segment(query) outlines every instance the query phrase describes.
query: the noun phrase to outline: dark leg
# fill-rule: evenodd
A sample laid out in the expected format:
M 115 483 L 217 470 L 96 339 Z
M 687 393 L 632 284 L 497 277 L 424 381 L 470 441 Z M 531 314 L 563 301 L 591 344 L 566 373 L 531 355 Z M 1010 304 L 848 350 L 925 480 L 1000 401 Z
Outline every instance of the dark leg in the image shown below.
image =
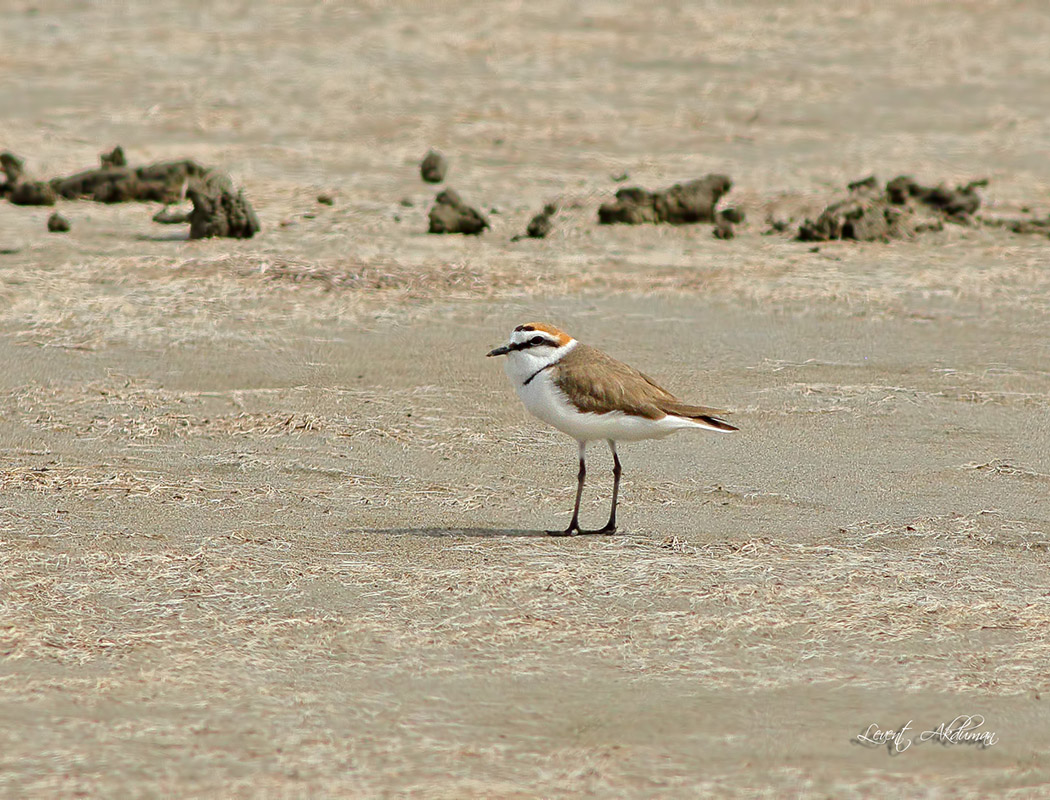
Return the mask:
M 585 462 L 585 456 L 586 442 L 579 442 L 579 462 L 578 483 L 573 516 L 567 529 L 563 531 L 547 531 L 548 534 L 554 536 L 572 536 L 581 533 L 579 525 L 579 512 L 586 473 Z
M 614 459 L 613 473 L 614 477 L 611 511 L 609 519 L 605 527 L 595 533 L 611 534 L 616 532 L 616 512 L 620 480 L 622 471 L 620 461 L 619 461 L 614 440 L 607 440 Z

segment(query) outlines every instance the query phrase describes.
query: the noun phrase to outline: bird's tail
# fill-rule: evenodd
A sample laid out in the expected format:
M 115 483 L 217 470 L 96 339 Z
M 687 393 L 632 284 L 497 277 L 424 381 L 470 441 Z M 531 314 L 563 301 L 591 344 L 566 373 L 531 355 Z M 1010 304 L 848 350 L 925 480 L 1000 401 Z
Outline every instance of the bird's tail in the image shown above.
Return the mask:
M 721 432 L 732 432 L 740 429 L 719 418 L 716 414 L 725 413 L 717 409 L 690 405 L 682 403 L 667 403 L 662 406 L 662 410 L 666 413 L 687 419 L 709 429 Z

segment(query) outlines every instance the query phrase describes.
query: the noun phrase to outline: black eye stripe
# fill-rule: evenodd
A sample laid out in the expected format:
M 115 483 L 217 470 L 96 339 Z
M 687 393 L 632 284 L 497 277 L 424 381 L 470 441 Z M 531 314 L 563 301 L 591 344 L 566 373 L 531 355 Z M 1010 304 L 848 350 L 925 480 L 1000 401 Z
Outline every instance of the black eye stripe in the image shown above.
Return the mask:
M 528 349 L 539 346 L 546 346 L 557 347 L 558 344 L 546 337 L 535 336 L 528 340 L 510 345 L 509 349 L 514 351 Z

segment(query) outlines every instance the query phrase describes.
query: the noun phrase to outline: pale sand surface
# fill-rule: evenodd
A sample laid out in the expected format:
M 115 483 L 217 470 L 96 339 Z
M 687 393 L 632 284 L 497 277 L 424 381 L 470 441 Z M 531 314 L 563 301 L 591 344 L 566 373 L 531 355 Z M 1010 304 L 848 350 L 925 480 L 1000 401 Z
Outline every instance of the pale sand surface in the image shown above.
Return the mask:
M 928 182 L 991 178 L 984 195 L 993 211 L 1050 210 L 1050 14 L 1039 2 L 853 3 L 846 11 L 799 3 L 603 4 L 586 13 L 551 2 L 465 5 L 435 13 L 415 4 L 143 4 L 39 2 L 0 16 L 0 141 L 41 177 L 74 171 L 119 141 L 134 162 L 185 156 L 227 168 L 255 204 L 265 231 L 251 242 L 188 242 L 149 221 L 155 207 L 62 203 L 73 232 L 48 235 L 48 210 L 1 205 L 0 280 L 0 793 L 13 796 L 692 797 L 1050 797 L 1050 241 L 955 225 L 914 242 L 819 247 L 762 235 L 764 214 L 815 209 L 848 179 L 908 172 Z M 539 531 L 566 524 L 574 490 L 574 443 L 527 416 L 488 350 L 527 319 L 547 319 L 651 374 L 683 397 L 728 409 L 741 432 L 625 445 L 620 536 L 553 540 Z M 713 240 L 709 228 L 598 228 L 594 212 L 622 171 L 650 188 L 717 170 L 730 174 L 750 222 L 731 243 Z M 424 234 L 431 188 L 418 181 L 417 162 L 431 145 L 451 157 L 450 184 L 492 216 L 493 229 L 478 239 Z M 921 731 L 962 714 L 983 714 L 1000 741 L 989 749 L 918 744 L 897 757 L 850 741 L 871 723 Z M 585 525 L 604 521 L 611 483 L 609 455 L 595 447 L 584 505 Z M 565 203 L 549 240 L 508 242 L 549 199 Z M 314 202 L 321 189 L 338 193 L 331 209 Z

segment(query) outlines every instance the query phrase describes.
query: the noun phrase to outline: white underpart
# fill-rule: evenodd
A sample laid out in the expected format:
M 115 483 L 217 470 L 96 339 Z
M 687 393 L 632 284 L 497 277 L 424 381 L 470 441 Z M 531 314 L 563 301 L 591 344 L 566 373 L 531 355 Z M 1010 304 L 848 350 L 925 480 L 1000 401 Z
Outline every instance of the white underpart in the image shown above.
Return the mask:
M 603 439 L 613 441 L 634 441 L 664 437 L 682 430 L 717 430 L 706 424 L 671 415 L 653 420 L 616 411 L 602 414 L 579 412 L 555 383 L 550 371 L 543 368 L 556 362 L 577 344 L 574 339 L 561 348 L 539 347 L 513 352 L 506 357 L 505 370 L 527 410 L 541 420 L 581 442 Z M 524 382 L 534 375 L 532 379 L 526 386 Z

